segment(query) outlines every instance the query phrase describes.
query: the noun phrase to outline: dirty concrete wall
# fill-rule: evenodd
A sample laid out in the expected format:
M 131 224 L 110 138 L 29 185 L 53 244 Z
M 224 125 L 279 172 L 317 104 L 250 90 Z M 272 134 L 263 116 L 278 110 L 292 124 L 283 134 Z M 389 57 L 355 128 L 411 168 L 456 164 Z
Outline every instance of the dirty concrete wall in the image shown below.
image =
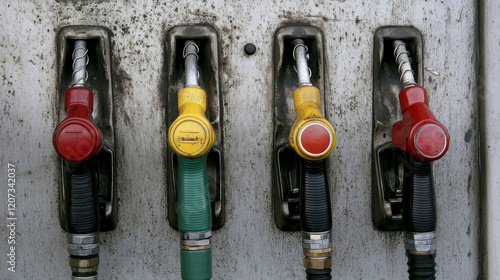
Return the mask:
M 428 90 L 432 109 L 450 132 L 451 140 L 448 154 L 434 165 L 438 218 L 438 241 L 437 270 L 440 279 L 475 279 L 480 273 L 478 134 L 477 98 L 476 5 L 475 1 L 270 1 L 257 4 L 250 1 L 15 1 L 0 1 L 0 102 L 2 109 L 0 116 L 0 181 L 2 185 L 0 208 L 7 213 L 7 163 L 15 164 L 17 177 L 16 273 L 7 271 L 6 257 L 8 229 L 1 226 L 1 279 L 66 279 L 70 276 L 65 234 L 58 221 L 57 156 L 50 141 L 57 122 L 56 34 L 61 27 L 69 25 L 100 25 L 112 30 L 112 63 L 114 78 L 114 92 L 119 211 L 119 224 L 114 231 L 101 234 L 101 261 L 99 272 L 101 279 L 179 279 L 178 234 L 167 223 L 165 152 L 167 135 L 163 94 L 166 31 L 173 26 L 202 23 L 214 26 L 219 36 L 222 91 L 224 102 L 226 225 L 213 233 L 214 279 L 303 279 L 301 239 L 299 232 L 281 232 L 274 224 L 272 213 L 271 163 L 272 157 L 272 38 L 277 27 L 294 22 L 308 23 L 323 30 L 327 56 L 327 71 L 330 91 L 326 93 L 328 117 L 337 131 L 337 146 L 329 160 L 329 175 L 334 226 L 333 233 L 333 274 L 335 279 L 404 279 L 407 272 L 401 232 L 379 232 L 372 225 L 370 207 L 371 200 L 372 66 L 373 35 L 376 28 L 385 25 L 413 25 L 422 32 L 424 41 L 424 85 Z M 245 55 L 242 48 L 246 43 L 255 43 L 258 51 L 252 56 Z

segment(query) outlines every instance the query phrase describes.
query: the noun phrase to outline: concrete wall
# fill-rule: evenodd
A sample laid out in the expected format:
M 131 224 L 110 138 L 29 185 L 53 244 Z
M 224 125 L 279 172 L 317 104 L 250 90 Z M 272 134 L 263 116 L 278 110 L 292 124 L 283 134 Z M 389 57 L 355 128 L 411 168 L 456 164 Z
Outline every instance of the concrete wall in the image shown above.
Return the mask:
M 372 71 L 373 34 L 377 27 L 385 25 L 412 25 L 421 31 L 424 39 L 424 81 L 435 116 L 449 129 L 451 140 L 448 154 L 434 165 L 438 220 L 438 240 L 437 271 L 439 279 L 476 279 L 480 274 L 480 217 L 478 83 L 477 6 L 475 1 L 270 1 L 259 3 L 251 1 L 17 1 L 5 0 L 0 2 L 0 179 L 2 183 L 0 210 L 7 213 L 7 163 L 15 164 L 17 177 L 16 273 L 8 272 L 6 260 L 8 231 L 6 217 L 0 226 L 1 279 L 68 279 L 70 274 L 65 233 L 60 227 L 58 218 L 57 155 L 52 147 L 51 136 L 58 121 L 57 86 L 56 34 L 61 27 L 69 25 L 101 25 L 112 30 L 112 64 L 115 77 L 114 92 L 119 211 L 119 224 L 114 231 L 101 234 L 100 279 L 180 279 L 179 235 L 167 222 L 165 157 L 167 133 L 162 92 L 166 31 L 176 25 L 207 23 L 215 27 L 219 35 L 221 67 L 221 88 L 224 100 L 226 224 L 213 235 L 214 279 L 304 279 L 300 232 L 281 232 L 274 224 L 272 213 L 272 116 L 273 112 L 272 39 L 277 28 L 291 22 L 303 22 L 319 27 L 323 32 L 326 46 L 329 92 L 325 92 L 328 115 L 337 132 L 337 145 L 328 163 L 334 226 L 333 233 L 334 279 L 402 279 L 407 277 L 402 232 L 379 232 L 373 226 L 371 220 L 371 195 Z M 252 56 L 245 55 L 242 48 L 246 43 L 255 43 L 258 51 Z

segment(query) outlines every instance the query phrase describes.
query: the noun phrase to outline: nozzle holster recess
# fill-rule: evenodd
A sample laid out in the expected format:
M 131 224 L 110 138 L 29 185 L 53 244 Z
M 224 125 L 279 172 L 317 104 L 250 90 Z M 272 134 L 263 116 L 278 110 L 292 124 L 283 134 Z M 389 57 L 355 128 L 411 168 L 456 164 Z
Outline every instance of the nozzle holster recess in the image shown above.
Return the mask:
M 294 92 L 294 99 L 296 118 L 294 123 L 290 131 L 289 140 L 291 145 L 300 157 L 310 160 L 320 160 L 326 158 L 334 149 L 336 142 L 336 136 L 333 127 L 323 116 L 320 111 L 321 105 L 320 94 L 318 88 L 311 86 L 304 86 L 297 88 Z
M 447 130 L 435 117 L 429 108 L 426 90 L 422 87 L 418 86 L 414 86 L 405 89 L 400 92 L 399 97 L 401 108 L 403 115 L 403 120 L 394 124 L 392 128 L 392 140 L 393 144 L 402 150 L 421 160 L 428 161 L 433 161 L 442 157 L 447 151 L 449 144 L 449 135 Z
M 54 133 L 53 142 L 54 148 L 61 157 L 71 162 L 78 162 L 87 160 L 94 156 L 102 147 L 102 132 L 93 121 L 92 117 L 93 105 L 93 94 L 91 90 L 81 87 L 73 87 L 65 91 L 65 107 L 66 117 L 57 127 Z

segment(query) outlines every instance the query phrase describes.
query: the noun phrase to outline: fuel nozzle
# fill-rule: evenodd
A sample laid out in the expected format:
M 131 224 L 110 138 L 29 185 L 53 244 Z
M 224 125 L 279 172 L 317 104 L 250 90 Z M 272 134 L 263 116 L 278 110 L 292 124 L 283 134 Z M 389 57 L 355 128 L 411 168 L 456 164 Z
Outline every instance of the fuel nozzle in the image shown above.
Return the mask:
M 178 94 L 178 100 L 179 116 L 172 124 L 169 129 L 169 144 L 176 153 L 181 156 L 187 158 L 197 158 L 206 155 L 212 147 L 215 141 L 215 136 L 213 128 L 205 115 L 206 107 L 206 92 L 198 86 L 198 74 L 197 65 L 199 48 L 194 41 L 187 40 L 183 52 L 185 67 L 185 86 Z
M 82 40 L 77 40 L 74 45 L 73 58 L 73 78 L 72 87 L 65 91 L 65 107 L 66 117 L 56 128 L 53 139 L 53 144 L 56 151 L 64 160 L 69 176 L 69 183 L 65 185 L 65 196 L 66 226 L 68 242 L 69 261 L 72 272 L 72 279 L 97 279 L 97 272 L 99 261 L 99 214 L 97 185 L 95 181 L 95 172 L 91 161 L 94 156 L 102 147 L 102 132 L 93 121 L 92 117 L 93 105 L 93 92 L 85 87 L 88 76 L 86 68 L 89 59 L 87 53 L 86 42 Z
M 290 132 L 289 140 L 291 145 L 300 157 L 310 160 L 320 160 L 326 158 L 334 149 L 336 142 L 336 137 L 335 132 L 331 124 L 325 119 L 321 113 L 321 102 L 319 90 L 313 86 L 310 80 L 310 75 L 311 71 L 308 66 L 308 60 L 307 47 L 302 39 L 296 39 L 292 41 L 294 47 L 293 52 L 293 56 L 296 62 L 296 69 L 298 77 L 297 89 L 293 92 L 294 98 L 294 105 L 296 114 L 296 118 Z
M 426 89 L 416 84 L 411 66 L 411 61 L 405 43 L 400 40 L 393 41 L 394 51 L 394 55 L 401 75 L 400 79 L 403 90 L 400 92 L 399 97 L 401 108 L 403 115 L 403 120 L 393 125 L 392 134 L 392 140 L 394 145 L 418 159 L 425 161 L 433 161 L 442 157 L 447 151 L 449 144 L 449 135 L 447 130 L 435 117 L 429 108 Z
M 66 117 L 58 126 L 55 131 L 53 140 L 54 148 L 61 157 L 71 162 L 81 162 L 90 159 L 98 152 L 102 145 L 102 133 L 92 119 L 93 103 L 93 92 L 85 87 L 85 83 L 88 77 L 86 66 L 88 62 L 86 43 L 83 39 L 75 41 L 75 48 L 73 52 L 73 78 L 72 87 L 65 91 L 65 107 Z
M 426 90 L 415 82 L 411 65 L 411 60 L 404 41 L 397 40 L 393 41 L 394 54 L 399 71 L 401 84 L 403 89 L 399 95 L 400 104 L 404 119 L 394 124 L 392 130 L 392 143 L 405 152 L 405 175 L 403 183 L 403 216 L 404 242 L 408 264 L 409 279 L 435 279 L 435 258 L 437 245 L 435 233 L 436 227 L 436 208 L 432 170 L 432 161 L 439 159 L 446 153 L 449 143 L 449 135 L 447 130 L 435 117 L 429 108 Z
M 308 50 L 303 39 L 295 39 L 292 41 L 293 47 L 293 56 L 296 62 L 296 69 L 298 77 L 297 88 L 294 92 L 294 104 L 296 115 L 296 119 L 291 129 L 289 139 L 291 145 L 300 157 L 300 192 L 299 196 L 300 222 L 302 233 L 302 244 L 304 256 L 303 263 L 306 270 L 307 279 L 331 279 L 332 255 L 331 232 L 332 227 L 330 199 L 326 173 L 325 158 L 333 151 L 336 141 L 335 131 L 332 126 L 321 114 L 321 103 L 319 89 L 313 86 L 310 79 L 311 71 L 308 66 Z
M 181 267 L 181 279 L 198 280 L 212 279 L 212 250 L 211 240 L 212 214 L 208 186 L 206 164 L 207 156 L 215 141 L 214 131 L 209 121 L 205 115 L 206 107 L 206 93 L 198 85 L 198 74 L 197 65 L 199 48 L 194 41 L 188 40 L 184 44 L 183 54 L 185 66 L 185 87 L 178 92 L 178 101 L 179 115 L 169 128 L 168 138 L 170 147 L 176 152 L 179 164 L 178 181 L 178 224 L 181 235 L 180 245 Z

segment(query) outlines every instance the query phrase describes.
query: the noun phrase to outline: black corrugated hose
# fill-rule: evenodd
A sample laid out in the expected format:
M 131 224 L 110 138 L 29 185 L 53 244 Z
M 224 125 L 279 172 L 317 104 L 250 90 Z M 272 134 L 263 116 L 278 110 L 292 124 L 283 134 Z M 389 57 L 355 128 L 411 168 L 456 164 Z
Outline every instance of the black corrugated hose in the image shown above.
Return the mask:
M 327 178 L 326 173 L 325 160 L 313 161 L 301 158 L 300 198 L 301 230 L 307 232 L 325 232 L 332 230 L 331 207 Z M 331 280 L 331 268 L 327 269 L 306 269 L 307 280 Z
M 94 173 L 89 161 L 84 161 L 86 162 L 69 163 L 70 177 L 69 183 L 66 187 L 66 210 L 67 232 L 75 234 L 87 234 L 97 232 L 99 229 L 98 216 L 98 193 L 97 186 L 94 182 Z
M 331 273 L 332 269 L 330 268 L 326 269 L 306 269 L 306 280 L 331 280 L 332 278 Z
M 96 182 L 91 160 L 87 161 L 74 163 L 67 162 L 68 165 L 70 178 L 65 190 L 66 194 L 66 218 L 67 232 L 73 234 L 91 234 L 99 231 L 99 219 L 98 196 L 98 191 Z M 94 276 L 98 273 L 95 271 L 93 272 L 83 273 L 73 272 L 73 276 L 82 277 Z M 71 259 L 91 259 L 99 256 L 98 255 L 80 256 L 71 255 Z
M 405 232 L 425 233 L 430 232 L 434 232 L 436 228 L 436 207 L 432 171 L 432 162 L 421 161 L 410 156 L 406 156 L 405 176 L 403 191 L 403 220 Z M 407 250 L 409 279 L 422 280 L 435 279 L 435 251 L 430 254 L 414 254 L 414 252 Z

